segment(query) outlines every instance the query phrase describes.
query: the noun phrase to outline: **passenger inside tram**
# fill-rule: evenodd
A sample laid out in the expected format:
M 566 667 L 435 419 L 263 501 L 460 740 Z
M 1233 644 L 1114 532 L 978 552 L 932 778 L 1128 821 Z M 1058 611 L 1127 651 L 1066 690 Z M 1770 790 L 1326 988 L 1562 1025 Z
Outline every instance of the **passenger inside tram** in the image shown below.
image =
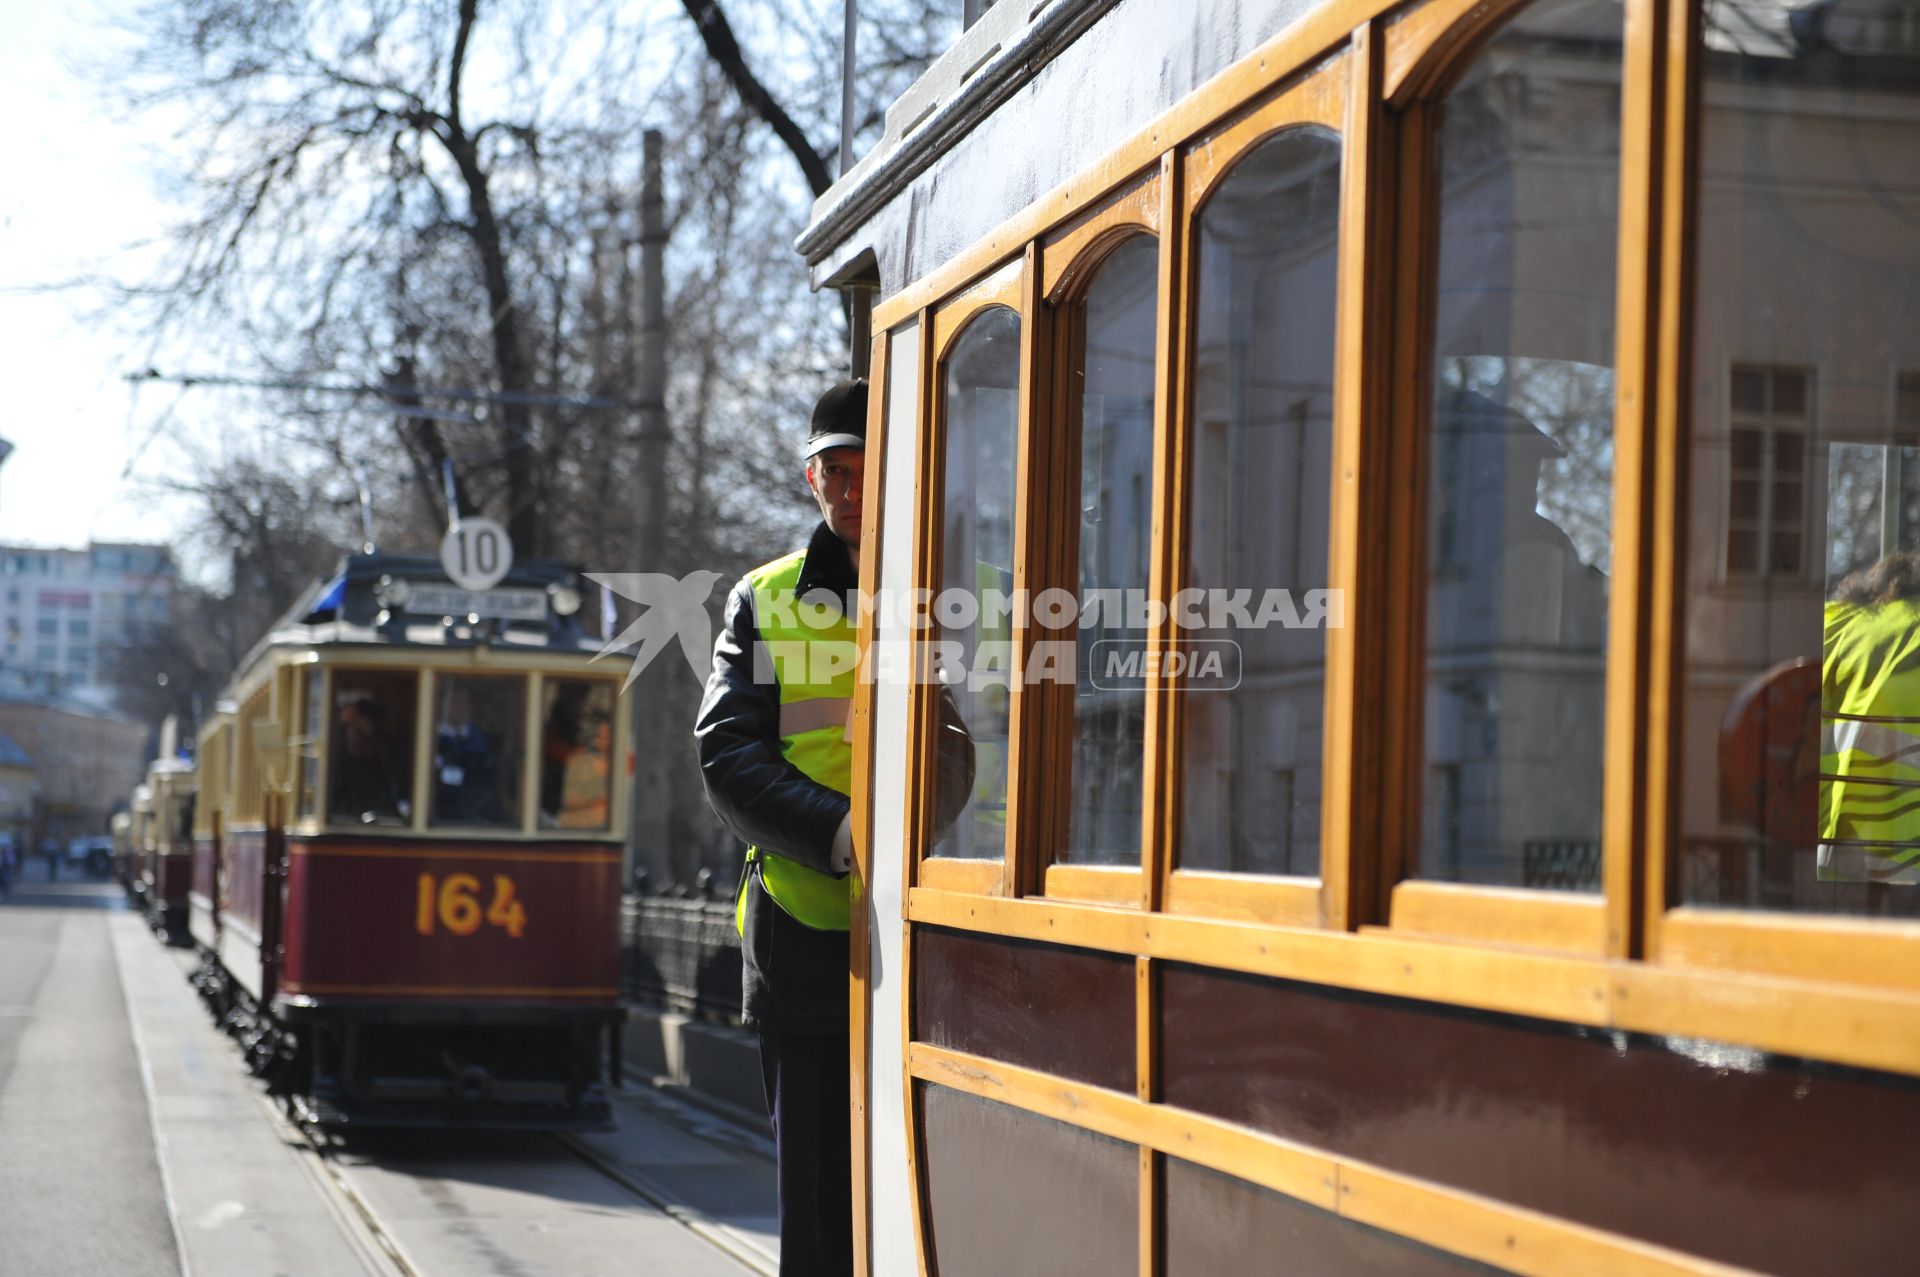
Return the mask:
M 612 774 L 614 690 L 611 683 L 553 679 L 546 686 L 547 703 L 541 748 L 540 823 L 543 828 L 603 830 L 609 827 Z
M 525 683 L 513 677 L 448 675 L 436 680 L 436 719 L 431 824 L 439 826 L 518 828 L 520 821 L 521 741 L 523 737 Z
M 393 784 L 394 770 L 383 705 L 371 695 L 357 694 L 342 703 L 338 712 L 335 755 L 332 761 L 331 807 L 335 819 L 369 824 L 400 821 L 403 801 L 396 796 Z

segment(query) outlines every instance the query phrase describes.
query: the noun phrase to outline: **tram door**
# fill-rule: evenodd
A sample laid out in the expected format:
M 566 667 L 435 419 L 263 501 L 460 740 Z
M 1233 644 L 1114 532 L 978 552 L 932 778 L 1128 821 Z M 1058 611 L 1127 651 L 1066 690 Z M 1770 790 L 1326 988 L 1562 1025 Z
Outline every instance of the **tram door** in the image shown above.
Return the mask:
M 287 844 L 279 795 L 268 794 L 265 805 L 265 825 L 261 893 L 262 906 L 261 927 L 261 1001 L 270 1004 L 277 992 L 278 981 L 285 959 L 283 928 L 285 913 L 284 890 L 288 875 L 286 862 Z

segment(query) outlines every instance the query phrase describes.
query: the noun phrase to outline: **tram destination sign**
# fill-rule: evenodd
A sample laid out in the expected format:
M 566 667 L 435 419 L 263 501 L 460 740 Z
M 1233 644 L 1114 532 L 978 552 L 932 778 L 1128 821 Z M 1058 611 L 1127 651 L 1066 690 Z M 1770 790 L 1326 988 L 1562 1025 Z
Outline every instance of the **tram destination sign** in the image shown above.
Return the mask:
M 459 617 L 470 616 L 511 621 L 541 622 L 546 618 L 547 597 L 544 591 L 514 588 L 468 590 L 435 584 L 413 583 L 404 606 L 406 613 Z

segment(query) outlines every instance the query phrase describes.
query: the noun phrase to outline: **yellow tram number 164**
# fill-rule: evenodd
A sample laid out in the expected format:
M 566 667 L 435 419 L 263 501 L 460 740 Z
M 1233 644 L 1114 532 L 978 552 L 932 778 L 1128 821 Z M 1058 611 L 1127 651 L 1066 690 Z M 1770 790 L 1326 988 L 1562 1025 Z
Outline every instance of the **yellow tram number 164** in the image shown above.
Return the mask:
M 504 929 L 511 938 L 522 938 L 526 924 L 526 909 L 516 897 L 515 884 L 510 876 L 493 875 L 493 895 L 483 914 L 480 899 L 481 883 L 475 875 L 464 873 L 451 874 L 437 880 L 435 875 L 423 873 L 417 879 L 416 931 L 423 936 L 433 936 L 436 925 L 457 936 L 473 936 L 484 923 Z

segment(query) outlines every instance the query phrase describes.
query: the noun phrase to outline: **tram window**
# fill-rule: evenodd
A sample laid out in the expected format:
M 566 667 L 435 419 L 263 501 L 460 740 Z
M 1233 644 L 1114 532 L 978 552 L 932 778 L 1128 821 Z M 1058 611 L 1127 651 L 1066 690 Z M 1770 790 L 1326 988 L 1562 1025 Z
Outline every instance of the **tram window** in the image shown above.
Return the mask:
M 1614 329 L 1623 11 L 1617 0 L 1536 0 L 1496 34 L 1441 103 L 1436 137 L 1439 211 L 1429 490 L 1424 776 L 1447 778 L 1422 796 L 1419 873 L 1452 882 L 1596 891 L 1599 885 L 1614 453 Z
M 403 825 L 411 822 L 417 675 L 411 672 L 341 671 L 332 674 L 334 719 L 329 748 L 329 816 L 334 823 L 364 825 Z
M 434 725 L 429 815 L 430 827 L 520 829 L 521 805 L 527 684 L 523 676 L 439 674 L 433 685 Z
M 1094 278 L 1076 322 L 1083 325 L 1079 435 L 1078 598 L 1146 596 L 1152 511 L 1154 388 L 1158 270 L 1158 239 L 1140 234 L 1113 251 Z M 1137 865 L 1140 859 L 1145 751 L 1145 678 L 1124 673 L 1127 653 L 1144 650 L 1146 632 L 1131 626 L 1124 608 L 1120 615 L 1103 614 L 1080 629 L 1077 640 L 1069 821 L 1063 859 L 1084 864 Z
M 1702 36 L 1690 451 L 1682 720 L 1681 846 L 1674 893 L 1683 905 L 1916 918 L 1920 911 L 1920 641 L 1920 378 L 1920 203 L 1911 178 L 1920 171 L 1920 68 L 1891 25 L 1861 14 L 1803 27 L 1776 10 L 1750 31 L 1709 5 Z
M 318 815 L 319 796 L 318 789 L 319 753 L 325 726 L 325 670 L 318 666 L 309 666 L 304 673 L 305 691 L 298 742 L 299 772 L 298 817 L 310 818 Z
M 939 623 L 940 650 L 957 654 L 943 674 L 975 746 L 975 787 L 959 817 L 931 849 L 934 856 L 1002 859 L 1006 846 L 1011 648 L 1011 615 L 1021 322 L 1016 312 L 996 305 L 977 315 L 955 339 L 943 366 L 944 455 L 940 593 L 951 599 L 973 595 L 973 607 L 950 607 L 946 617 L 968 623 Z
M 1182 868 L 1301 875 L 1318 874 L 1325 647 L 1324 628 L 1274 622 L 1262 603 L 1286 597 L 1288 616 L 1305 616 L 1310 592 L 1327 588 L 1335 294 L 1341 143 L 1322 127 L 1298 127 L 1276 134 L 1240 160 L 1199 212 L 1192 415 L 1193 427 L 1188 584 L 1225 603 L 1242 592 L 1259 625 L 1236 625 L 1222 609 L 1222 627 L 1184 634 L 1196 651 L 1229 650 L 1237 656 L 1237 687 L 1192 681 L 1184 696 L 1182 823 L 1177 862 Z
M 605 680 L 547 678 L 544 685 L 540 785 L 540 824 L 543 829 L 608 830 L 612 795 L 615 687 Z

